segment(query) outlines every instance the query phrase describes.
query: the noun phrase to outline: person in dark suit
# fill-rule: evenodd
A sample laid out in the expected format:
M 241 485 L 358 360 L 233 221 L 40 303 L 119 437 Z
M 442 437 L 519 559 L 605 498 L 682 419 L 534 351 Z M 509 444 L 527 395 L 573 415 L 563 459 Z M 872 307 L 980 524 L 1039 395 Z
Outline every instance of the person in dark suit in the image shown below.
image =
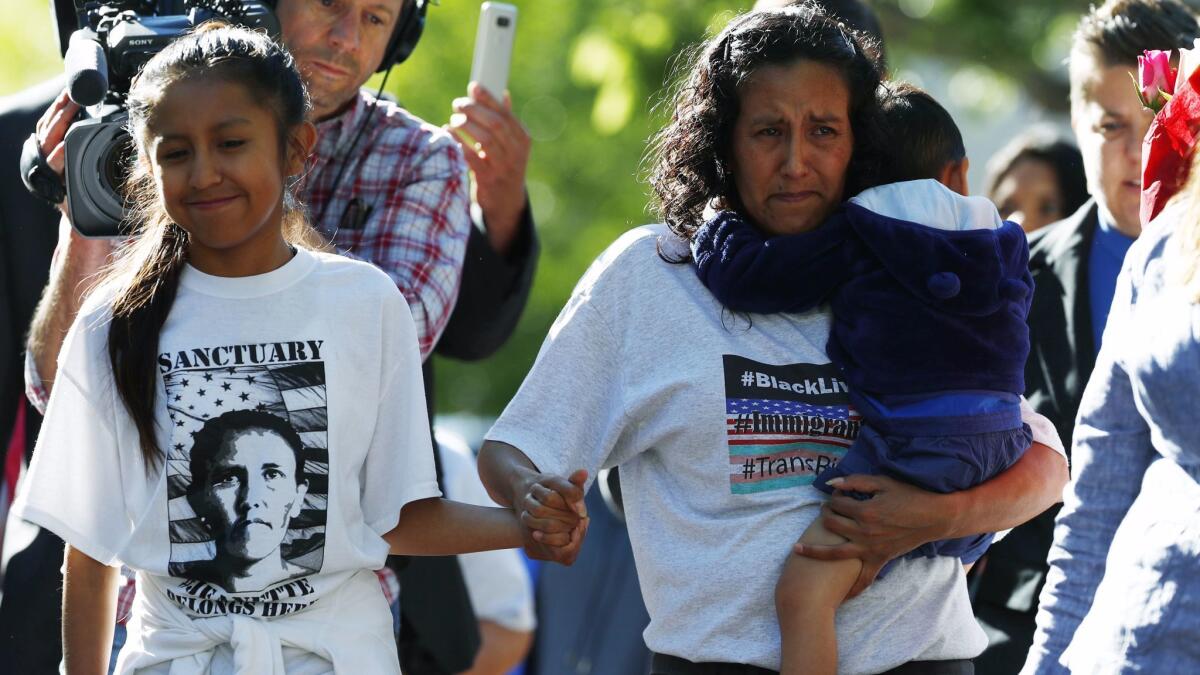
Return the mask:
M 1026 396 L 1033 408 L 1053 421 L 1065 445 L 1070 448 L 1074 422 L 1084 388 L 1092 372 L 1124 254 L 1141 231 L 1139 216 L 1142 143 L 1153 115 L 1142 107 L 1130 83 L 1130 72 L 1137 73 L 1137 56 L 1147 49 L 1168 50 L 1191 46 L 1200 31 L 1193 13 L 1177 0 L 1110 0 L 1082 17 L 1070 51 L 1071 122 L 1082 156 L 1092 198 L 1069 217 L 1030 235 L 1030 267 L 1036 287 L 1029 315 L 1031 350 L 1025 369 Z M 991 548 L 973 578 L 975 614 L 989 637 L 989 648 L 974 662 L 979 675 L 1019 672 L 1032 643 L 1038 599 L 1048 568 L 1046 560 L 1052 540 L 1057 505 L 1016 529 Z
M 24 397 L 23 354 L 26 335 L 34 311 L 46 283 L 58 232 L 59 211 L 29 194 L 20 181 L 18 161 L 22 145 L 50 100 L 63 88 L 62 80 L 54 80 L 0 99 L 0 438 L 2 447 L 22 448 L 28 462 L 41 417 Z M 0 664 L 15 673 L 56 672 L 61 656 L 59 615 L 63 542 L 50 532 L 14 523 L 7 528 L 3 570 L 3 600 L 0 604 Z M 24 438 L 13 438 L 18 414 L 24 418 Z

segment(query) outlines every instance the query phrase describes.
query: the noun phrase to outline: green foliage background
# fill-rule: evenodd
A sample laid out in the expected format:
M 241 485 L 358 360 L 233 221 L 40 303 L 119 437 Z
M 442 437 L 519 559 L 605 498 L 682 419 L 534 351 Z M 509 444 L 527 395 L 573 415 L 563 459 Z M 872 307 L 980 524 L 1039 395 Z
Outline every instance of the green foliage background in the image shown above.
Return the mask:
M 647 140 L 666 118 L 656 108 L 675 53 L 719 29 L 733 14 L 750 8 L 754 0 L 514 0 L 521 10 L 510 87 L 516 108 L 535 141 L 527 180 L 542 242 L 542 253 L 533 295 L 515 336 L 497 355 L 481 363 L 438 363 L 439 410 L 493 414 L 502 409 L 528 370 L 549 327 L 588 263 L 621 232 L 650 220 L 648 190 L 641 177 Z M 1047 110 L 1066 109 L 1065 59 L 1070 33 L 1089 0 L 877 0 L 873 4 L 882 16 L 892 66 L 897 72 L 931 54 L 969 72 L 981 90 L 972 103 L 985 116 L 994 97 L 1020 89 Z M 448 120 L 450 101 L 465 92 L 478 13 L 477 0 L 445 0 L 431 9 L 425 35 L 413 58 L 394 72 L 388 87 L 414 113 L 438 125 Z M 9 94 L 55 74 L 61 67 L 46 0 L 4 0 L 4 18 L 0 26 L 0 94 Z

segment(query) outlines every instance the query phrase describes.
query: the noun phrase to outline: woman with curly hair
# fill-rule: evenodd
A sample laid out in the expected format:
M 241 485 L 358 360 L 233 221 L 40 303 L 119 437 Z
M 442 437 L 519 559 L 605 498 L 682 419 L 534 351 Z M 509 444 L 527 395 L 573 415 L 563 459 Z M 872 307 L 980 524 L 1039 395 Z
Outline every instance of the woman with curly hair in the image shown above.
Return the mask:
M 841 545 L 805 548 L 806 556 L 862 560 L 862 573 L 837 616 L 839 673 L 965 673 L 987 640 L 972 617 L 960 561 L 946 557 L 896 560 L 883 580 L 870 584 L 883 564 L 927 542 L 1003 529 L 1024 521 L 1056 501 L 1067 474 L 1063 457 L 1042 443 L 1058 443 L 1044 419 L 1025 413 L 1037 441 L 1011 469 L 975 488 L 939 495 L 885 477 L 850 476 L 841 487 L 875 496 L 862 502 L 842 493 L 829 498 L 812 486 L 815 476 L 837 462 L 863 426 L 849 402 L 847 383 L 825 353 L 832 319 L 826 307 L 805 312 L 741 313 L 727 309 L 703 286 L 692 265 L 689 243 L 713 210 L 737 211 L 769 237 L 816 229 L 847 197 L 874 180 L 879 138 L 875 94 L 880 76 L 860 37 L 813 5 L 744 14 L 699 49 L 675 97 L 673 120 L 655 141 L 652 182 L 664 224 L 637 228 L 622 237 L 591 266 L 559 317 L 521 389 L 490 433 L 480 456 L 480 472 L 493 497 L 517 511 L 538 555 L 571 561 L 582 537 L 551 533 L 577 495 L 545 487 L 550 479 L 620 464 L 627 522 L 650 623 L 645 635 L 657 674 L 772 673 L 780 669 L 780 636 L 773 598 L 776 582 L 798 536 L 830 505 L 825 527 L 849 540 Z

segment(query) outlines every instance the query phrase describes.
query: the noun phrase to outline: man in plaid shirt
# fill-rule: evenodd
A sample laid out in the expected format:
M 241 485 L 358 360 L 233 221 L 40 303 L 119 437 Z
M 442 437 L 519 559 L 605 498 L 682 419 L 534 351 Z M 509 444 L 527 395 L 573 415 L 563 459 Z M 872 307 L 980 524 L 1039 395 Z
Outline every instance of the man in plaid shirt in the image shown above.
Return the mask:
M 429 125 L 395 104 L 360 90 L 385 57 L 385 49 L 410 0 L 279 0 L 276 10 L 282 27 L 282 38 L 295 57 L 312 99 L 319 138 L 299 191 L 316 228 L 328 237 L 338 252 L 374 263 L 390 276 L 407 299 L 416 325 L 425 374 L 427 400 L 432 407 L 430 355 L 435 349 L 451 358 L 478 359 L 493 353 L 511 333 L 528 297 L 538 247 L 523 182 L 531 139 L 513 115 L 509 98 L 499 101 L 475 84 L 452 105 L 455 112 L 446 130 Z M 63 219 L 47 285 L 32 324 L 26 358 L 26 394 L 35 407 L 44 412 L 62 340 L 85 297 L 87 279 L 108 260 L 112 243 L 80 237 Z M 37 124 L 38 138 L 51 166 L 61 172 L 63 163 L 62 139 L 76 111 L 74 104 L 60 96 Z M 118 621 L 124 623 L 136 591 L 132 577 L 119 588 Z M 400 590 L 394 573 L 387 568 L 377 573 L 390 603 Z M 444 662 L 458 657 L 444 646 L 428 673 L 457 670 Z M 475 178 L 474 205 L 468 189 L 467 168 Z M 445 591 L 412 585 L 412 593 Z
M 311 96 L 319 137 L 300 192 L 318 230 L 330 238 L 338 252 L 375 263 L 395 281 L 412 309 L 423 359 L 430 355 L 450 321 L 464 274 L 464 259 L 473 263 L 465 275 L 472 282 L 475 262 L 503 276 L 468 285 L 473 313 L 512 300 L 518 315 L 527 293 L 537 246 L 523 184 L 530 139 L 513 115 L 507 96 L 501 104 L 476 85 L 452 104 L 455 111 L 447 131 L 431 126 L 391 102 L 359 90 L 379 65 L 402 6 L 415 0 L 280 0 L 277 7 L 284 41 L 295 56 Z M 44 409 L 61 342 L 86 292 L 85 281 L 107 258 L 112 246 L 107 240 L 88 240 L 66 226 L 64 219 L 48 285 L 31 328 L 26 377 L 29 399 Z M 63 159 L 62 139 L 78 107 L 61 96 L 38 123 L 38 135 L 51 167 L 61 170 Z M 484 332 L 506 334 L 481 347 L 456 343 L 451 355 L 477 358 L 499 346 L 516 321 L 510 312 L 496 311 L 505 319 L 499 328 L 469 316 Z M 474 171 L 479 219 L 487 234 L 473 228 L 466 165 Z M 472 144 L 463 139 L 464 130 L 478 142 Z

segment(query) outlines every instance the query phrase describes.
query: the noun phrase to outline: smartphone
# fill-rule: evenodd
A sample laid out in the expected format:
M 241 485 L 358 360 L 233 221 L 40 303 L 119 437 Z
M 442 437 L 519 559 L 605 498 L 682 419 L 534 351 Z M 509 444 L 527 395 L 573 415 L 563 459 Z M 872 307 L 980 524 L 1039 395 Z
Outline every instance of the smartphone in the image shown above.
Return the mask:
M 517 8 L 510 4 L 495 2 L 484 2 L 481 7 L 480 18 L 474 52 L 471 80 L 477 82 L 497 100 L 502 100 L 506 90 L 517 19 Z

